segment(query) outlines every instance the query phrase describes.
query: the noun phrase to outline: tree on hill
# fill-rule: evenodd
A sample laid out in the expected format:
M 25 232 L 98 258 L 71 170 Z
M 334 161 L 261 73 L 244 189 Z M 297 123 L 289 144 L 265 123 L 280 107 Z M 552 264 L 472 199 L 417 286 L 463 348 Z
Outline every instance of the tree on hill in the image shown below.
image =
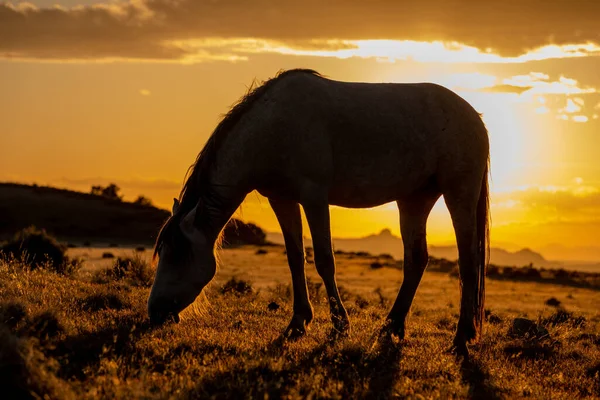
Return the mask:
M 142 195 L 139 195 L 133 203 L 137 205 L 144 206 L 148 207 L 153 206 L 152 201 L 148 198 Z
M 120 187 L 113 183 L 111 183 L 105 187 L 99 185 L 97 186 L 92 186 L 91 191 L 91 195 L 101 196 L 110 199 L 115 200 L 122 201 L 122 195 L 119 194 L 120 190 Z

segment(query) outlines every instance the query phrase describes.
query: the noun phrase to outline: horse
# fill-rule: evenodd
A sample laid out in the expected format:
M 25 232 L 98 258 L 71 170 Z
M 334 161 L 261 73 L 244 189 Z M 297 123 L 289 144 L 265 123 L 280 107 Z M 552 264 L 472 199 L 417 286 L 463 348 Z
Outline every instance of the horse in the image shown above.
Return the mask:
M 283 335 L 287 337 L 302 337 L 313 318 L 313 309 L 309 298 L 305 276 L 305 255 L 300 205 L 304 211 L 313 241 L 314 263 L 326 289 L 333 327 L 337 332 L 346 333 L 351 325 L 336 284 L 336 268 L 330 228 L 329 205 L 351 208 L 368 208 L 395 201 L 398 205 L 404 252 L 403 282 L 384 326 L 386 332 L 401 339 L 405 336 L 405 320 L 428 262 L 426 222 L 434 204 L 442 195 L 450 213 L 458 246 L 461 301 L 459 318 L 451 349 L 468 355 L 467 345 L 480 337 L 484 316 L 485 276 L 489 250 L 489 137 L 480 114 L 465 100 L 449 89 L 430 83 L 413 84 L 344 82 L 328 79 L 314 70 L 296 69 L 283 72 L 257 86 L 252 86 L 221 120 L 190 168 L 178 199 L 174 199 L 172 214 L 158 234 L 153 259 L 159 258 L 156 273 L 148 302 L 148 313 L 152 323 L 161 324 L 169 320 L 179 321 L 178 313 L 191 304 L 215 275 L 222 230 L 248 193 L 255 190 L 268 199 L 282 229 L 293 286 L 293 316 Z

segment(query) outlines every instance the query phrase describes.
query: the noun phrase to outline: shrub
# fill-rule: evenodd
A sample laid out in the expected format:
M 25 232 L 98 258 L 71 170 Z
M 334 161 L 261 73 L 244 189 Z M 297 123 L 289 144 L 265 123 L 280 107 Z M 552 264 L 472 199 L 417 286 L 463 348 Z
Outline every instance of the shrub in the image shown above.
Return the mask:
M 47 268 L 55 272 L 67 275 L 71 275 L 81 267 L 81 262 L 76 259 L 71 259 L 66 255 L 67 247 L 57 241 L 57 239 L 50 235 L 44 230 L 32 226 L 18 232 L 11 241 L 2 246 L 1 250 L 6 256 L 15 258 L 32 269 L 43 268 Z
M 10 328 L 14 328 L 27 317 L 27 312 L 26 308 L 23 304 L 14 302 L 4 304 L 0 304 L 0 325 L 5 325 Z
M 223 233 L 223 244 L 227 246 L 246 245 L 246 244 L 257 245 L 262 245 L 266 244 L 266 233 L 261 228 L 254 224 L 250 223 L 245 223 L 236 219 L 231 219 L 224 228 Z
M 37 315 L 33 318 L 29 326 L 29 335 L 45 341 L 51 339 L 59 334 L 64 331 L 63 327 L 56 316 L 52 311 L 45 311 Z
M 125 280 L 134 286 L 149 287 L 153 284 L 154 272 L 148 262 L 147 262 L 138 255 L 134 255 L 133 257 L 118 257 L 110 268 L 98 272 L 94 278 L 94 282 L 99 283 L 107 283 L 108 281 L 121 280 Z
M 148 198 L 142 195 L 139 195 L 133 203 L 140 206 L 147 207 L 151 207 L 153 206 L 152 201 Z
M 79 302 L 83 310 L 90 311 L 96 311 L 108 309 L 117 310 L 123 309 L 126 305 L 121 298 L 115 293 L 106 292 L 104 293 L 96 293 L 88 296 L 80 300 Z
M 228 293 L 232 293 L 240 295 L 241 294 L 247 294 L 252 293 L 253 289 L 250 283 L 244 280 L 240 279 L 239 280 L 235 277 L 233 277 L 223 285 L 220 292 L 224 294 Z
M 102 254 L 102 258 L 105 259 L 111 259 L 115 257 L 113 253 L 109 252 L 105 252 Z
M 557 311 L 548 317 L 541 320 L 541 323 L 546 326 L 555 326 L 565 324 L 571 325 L 573 327 L 581 327 L 585 326 L 586 322 L 586 318 L 582 316 L 576 316 L 569 312 L 561 308 L 560 307 Z

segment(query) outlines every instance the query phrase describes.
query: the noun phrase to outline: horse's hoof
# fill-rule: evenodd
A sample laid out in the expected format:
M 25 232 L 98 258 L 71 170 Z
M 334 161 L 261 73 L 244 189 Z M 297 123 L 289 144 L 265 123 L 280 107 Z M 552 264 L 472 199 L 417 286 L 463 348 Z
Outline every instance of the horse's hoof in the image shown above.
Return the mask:
M 299 323 L 293 320 L 288 326 L 282 335 L 284 339 L 291 340 L 296 340 L 306 335 L 306 327 L 304 323 L 305 322 Z
M 403 324 L 400 324 L 392 320 L 387 320 L 385 324 L 380 331 L 380 336 L 387 336 L 391 338 L 395 338 L 399 341 L 403 341 L 405 337 L 405 332 Z
M 457 357 L 461 357 L 468 361 L 469 357 L 469 354 L 468 349 L 466 343 L 462 343 L 454 342 L 452 346 L 447 350 L 447 352 L 456 356 Z
M 350 324 L 348 319 L 338 318 L 332 318 L 334 332 L 335 330 L 339 336 L 346 336 L 349 334 L 350 330 Z

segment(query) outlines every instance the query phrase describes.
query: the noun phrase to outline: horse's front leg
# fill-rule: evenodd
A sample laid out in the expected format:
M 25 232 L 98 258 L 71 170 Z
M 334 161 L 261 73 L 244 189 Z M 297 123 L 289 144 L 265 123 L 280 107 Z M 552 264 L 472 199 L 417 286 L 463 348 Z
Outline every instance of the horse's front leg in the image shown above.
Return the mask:
M 405 321 L 428 262 L 428 254 L 426 238 L 426 223 L 429 214 L 438 197 L 436 194 L 429 196 L 420 196 L 412 201 L 398 202 L 400 217 L 401 234 L 404 246 L 404 257 L 403 270 L 404 278 L 398 295 L 393 306 L 388 315 L 384 330 L 403 339 L 405 334 Z
M 335 262 L 331 240 L 329 207 L 326 201 L 319 204 L 303 204 L 304 209 L 312 236 L 316 269 L 323 280 L 327 293 L 333 325 L 338 332 L 346 332 L 349 328 L 349 319 L 339 294 L 335 276 Z
M 284 333 L 284 337 L 294 338 L 302 336 L 306 333 L 306 329 L 313 318 L 313 311 L 308 294 L 304 268 L 305 268 L 305 256 L 302 233 L 302 225 L 300 208 L 298 203 L 283 200 L 268 199 L 275 213 L 283 233 L 289 266 L 291 271 L 294 301 L 292 319 Z

